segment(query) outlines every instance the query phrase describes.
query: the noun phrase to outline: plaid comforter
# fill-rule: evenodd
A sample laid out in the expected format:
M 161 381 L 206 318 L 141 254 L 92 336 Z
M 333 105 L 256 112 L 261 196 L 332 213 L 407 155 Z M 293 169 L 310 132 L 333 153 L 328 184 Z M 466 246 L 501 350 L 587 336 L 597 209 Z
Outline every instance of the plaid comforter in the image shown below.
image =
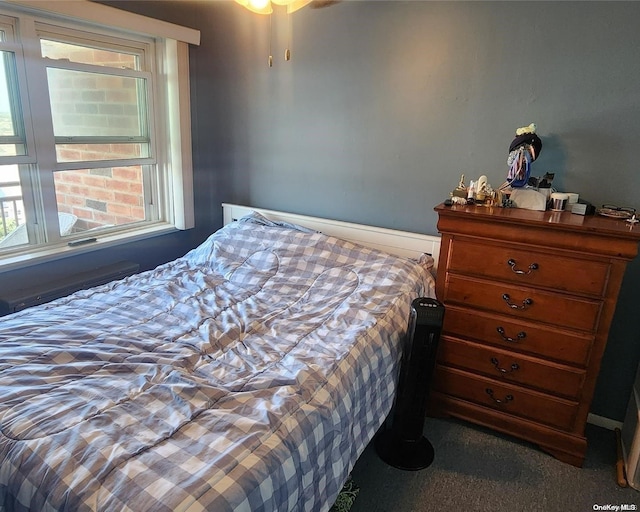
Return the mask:
M 430 274 L 420 265 L 317 233 L 276 225 L 257 215 L 227 225 L 185 256 L 156 269 L 0 319 L 0 511 L 8 511 L 250 511 L 328 511 L 357 458 L 390 411 L 395 391 L 401 336 L 406 329 L 410 303 L 417 296 L 434 295 Z

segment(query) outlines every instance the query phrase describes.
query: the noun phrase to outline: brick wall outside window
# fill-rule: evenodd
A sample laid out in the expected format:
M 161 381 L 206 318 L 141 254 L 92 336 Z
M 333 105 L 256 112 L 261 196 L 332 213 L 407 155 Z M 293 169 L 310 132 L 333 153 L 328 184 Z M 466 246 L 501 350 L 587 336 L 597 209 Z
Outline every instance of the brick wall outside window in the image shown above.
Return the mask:
M 142 172 L 140 167 L 114 167 L 109 169 L 63 171 L 55 173 L 55 187 L 59 211 L 74 214 L 79 218 L 73 230 L 78 231 L 104 226 L 125 224 L 145 219 L 142 184 Z

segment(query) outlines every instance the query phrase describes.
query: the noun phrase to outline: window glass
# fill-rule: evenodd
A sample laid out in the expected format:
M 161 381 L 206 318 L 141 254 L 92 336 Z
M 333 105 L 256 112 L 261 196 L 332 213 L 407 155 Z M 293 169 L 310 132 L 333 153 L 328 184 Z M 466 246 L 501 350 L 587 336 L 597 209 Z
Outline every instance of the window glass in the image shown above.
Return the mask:
M 15 57 L 13 53 L 5 51 L 0 51 L 0 156 L 9 156 L 24 155 L 26 149 L 24 141 L 24 130 L 20 108 L 18 88 L 16 77 L 15 64 Z
M 147 128 L 145 116 L 146 112 L 146 81 L 142 79 L 104 74 L 82 72 L 48 67 L 47 71 L 54 131 L 55 138 L 74 137 L 135 138 L 139 139 L 146 138 Z
M 148 144 L 125 143 L 123 142 L 112 144 L 56 144 L 57 162 L 73 162 L 111 160 L 133 159 L 148 156 Z
M 42 38 L 40 41 L 41 45 L 41 52 L 43 57 L 58 60 L 67 60 L 71 62 L 138 70 L 140 61 L 138 55 L 114 50 L 69 43 Z
M 59 217 L 64 218 L 67 226 L 60 225 L 60 235 L 64 236 L 84 231 L 136 223 L 146 220 L 142 166 L 119 167 L 60 171 L 54 173 L 56 199 Z
M 28 243 L 27 230 L 26 232 L 24 205 L 22 198 L 23 196 L 19 178 L 19 170 L 17 165 L 0 166 L 0 248 L 21 245 Z

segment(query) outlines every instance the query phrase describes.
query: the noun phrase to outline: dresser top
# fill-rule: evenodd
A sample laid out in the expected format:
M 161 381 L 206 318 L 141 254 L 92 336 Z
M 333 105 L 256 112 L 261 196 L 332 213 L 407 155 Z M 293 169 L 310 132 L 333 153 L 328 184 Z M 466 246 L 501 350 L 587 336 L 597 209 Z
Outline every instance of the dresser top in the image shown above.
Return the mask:
M 441 216 L 471 216 L 475 219 L 482 219 L 493 222 L 524 226 L 524 225 L 542 227 L 553 230 L 591 233 L 614 236 L 618 238 L 628 238 L 640 242 L 640 223 L 632 224 L 620 219 L 609 218 L 599 215 L 579 215 L 566 211 L 559 212 L 555 211 L 538 211 L 516 208 L 489 207 L 473 205 L 456 205 L 448 206 L 441 204 L 433 209 Z
M 637 256 L 640 240 L 640 223 L 633 226 L 623 220 L 594 215 L 584 216 L 565 211 L 537 211 L 514 208 L 490 207 L 471 205 L 457 205 L 447 206 L 441 204 L 434 208 L 439 215 L 438 226 L 439 232 L 503 242 L 510 242 L 528 245 L 532 248 L 556 249 L 573 251 L 576 255 L 581 254 L 599 255 L 630 260 Z

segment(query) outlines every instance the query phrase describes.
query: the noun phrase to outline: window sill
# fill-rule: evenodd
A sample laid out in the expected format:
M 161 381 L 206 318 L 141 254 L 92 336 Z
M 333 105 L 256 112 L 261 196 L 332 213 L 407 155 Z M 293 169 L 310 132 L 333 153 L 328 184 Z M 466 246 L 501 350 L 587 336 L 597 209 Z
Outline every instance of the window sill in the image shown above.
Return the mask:
M 96 236 L 95 240 L 81 245 L 70 246 L 66 243 L 34 249 L 28 252 L 0 255 L 0 273 L 24 268 L 34 265 L 78 255 L 123 244 L 137 241 L 178 231 L 174 226 L 167 224 L 159 224 L 132 231 L 115 233 Z

